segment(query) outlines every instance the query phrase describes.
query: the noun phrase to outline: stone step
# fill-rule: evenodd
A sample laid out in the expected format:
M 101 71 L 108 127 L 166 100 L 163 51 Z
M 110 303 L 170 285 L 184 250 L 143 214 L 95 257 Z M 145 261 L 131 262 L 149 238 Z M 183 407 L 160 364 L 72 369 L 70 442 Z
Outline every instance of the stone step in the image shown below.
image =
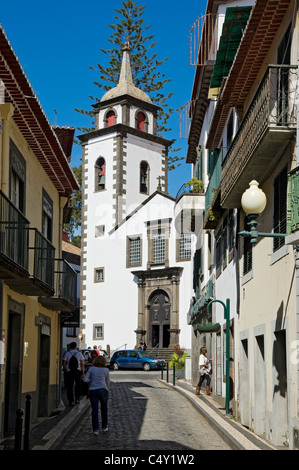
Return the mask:
M 162 359 L 163 359 L 168 362 L 171 361 L 171 357 L 174 352 L 174 349 L 165 348 L 157 349 L 150 349 L 150 348 L 146 350 L 154 357 L 156 357 Z

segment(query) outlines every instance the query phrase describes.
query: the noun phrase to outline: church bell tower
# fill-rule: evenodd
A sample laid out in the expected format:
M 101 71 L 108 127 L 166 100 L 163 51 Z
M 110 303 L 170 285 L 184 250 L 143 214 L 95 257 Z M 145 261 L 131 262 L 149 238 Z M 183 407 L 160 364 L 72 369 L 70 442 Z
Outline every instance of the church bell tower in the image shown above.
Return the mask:
M 79 137 L 83 146 L 83 171 L 82 178 L 85 183 L 83 192 L 86 220 L 89 229 L 100 226 L 107 233 L 121 222 L 156 190 L 158 185 L 160 190 L 167 192 L 167 179 L 168 149 L 172 142 L 157 135 L 157 115 L 159 108 L 153 104 L 148 95 L 134 85 L 132 78 L 128 43 L 123 47 L 123 55 L 120 75 L 118 85 L 106 92 L 100 101 L 94 105 L 95 127 L 93 131 Z

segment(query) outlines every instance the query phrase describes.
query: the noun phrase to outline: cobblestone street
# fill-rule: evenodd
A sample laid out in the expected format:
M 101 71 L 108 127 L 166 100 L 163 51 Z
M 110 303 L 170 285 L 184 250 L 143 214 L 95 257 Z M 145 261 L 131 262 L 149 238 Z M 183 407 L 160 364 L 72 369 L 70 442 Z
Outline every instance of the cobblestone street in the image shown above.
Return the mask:
M 131 372 L 112 372 L 108 411 L 109 431 L 105 433 L 100 431 L 98 436 L 93 435 L 91 425 L 91 415 L 90 408 L 80 421 L 76 428 L 61 445 L 60 449 L 67 450 L 169 450 L 230 450 L 230 448 L 205 419 L 195 409 L 185 397 L 163 385 L 157 378 L 160 376 L 156 373 Z

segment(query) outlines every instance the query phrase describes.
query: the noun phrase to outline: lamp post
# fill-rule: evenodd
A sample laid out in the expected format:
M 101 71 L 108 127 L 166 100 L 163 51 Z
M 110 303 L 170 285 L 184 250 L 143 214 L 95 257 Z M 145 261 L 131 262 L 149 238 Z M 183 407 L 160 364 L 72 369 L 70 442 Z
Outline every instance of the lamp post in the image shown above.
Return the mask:
M 275 233 L 270 233 L 258 232 L 257 227 L 258 223 L 257 220 L 258 216 L 262 213 L 266 206 L 267 200 L 265 195 L 263 191 L 259 188 L 259 184 L 256 180 L 252 180 L 249 184 L 249 188 L 243 193 L 241 200 L 241 204 L 243 209 L 246 213 L 248 217 L 249 221 L 250 231 L 245 231 L 239 232 L 239 236 L 240 235 L 251 238 L 251 243 L 254 244 L 259 236 L 266 237 L 285 237 L 287 234 Z
M 230 354 L 230 299 L 226 299 L 226 304 L 220 300 L 215 299 L 215 300 L 210 301 L 207 305 L 207 312 L 209 312 L 209 308 L 211 304 L 216 302 L 221 303 L 224 309 L 224 317 L 226 321 L 226 414 L 229 414 L 229 396 L 230 392 L 229 381 L 229 376 Z

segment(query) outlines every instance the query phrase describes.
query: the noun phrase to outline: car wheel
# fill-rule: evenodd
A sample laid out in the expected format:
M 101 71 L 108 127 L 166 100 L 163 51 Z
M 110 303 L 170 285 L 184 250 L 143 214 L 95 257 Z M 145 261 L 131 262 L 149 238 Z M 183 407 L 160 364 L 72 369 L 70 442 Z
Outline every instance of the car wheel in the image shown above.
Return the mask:
M 116 362 L 112 364 L 114 365 L 112 367 L 114 371 L 115 371 L 119 370 L 119 366 Z
M 150 364 L 148 363 L 144 363 L 143 368 L 144 371 L 149 371 L 150 369 Z

